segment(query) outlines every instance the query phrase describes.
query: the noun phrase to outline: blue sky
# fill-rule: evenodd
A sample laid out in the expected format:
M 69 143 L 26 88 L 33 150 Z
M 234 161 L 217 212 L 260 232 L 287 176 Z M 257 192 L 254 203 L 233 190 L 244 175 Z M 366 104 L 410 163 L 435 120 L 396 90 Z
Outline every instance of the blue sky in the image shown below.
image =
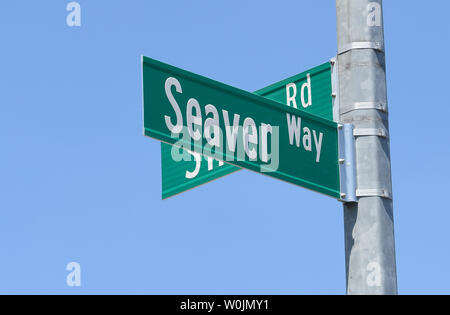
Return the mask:
M 246 171 L 236 173 L 165 201 L 161 201 L 160 143 L 142 135 L 141 54 L 246 90 L 253 91 L 327 61 L 336 54 L 335 1 L 93 1 L 81 0 L 81 27 L 69 28 L 66 23 L 66 1 L 16 1 L 0 2 L 0 37 L 2 41 L 0 70 L 0 293 L 136 293 L 197 294 L 211 293 L 262 294 L 345 294 L 345 268 L 342 206 L 336 201 L 310 191 Z M 447 184 L 450 177 L 449 86 L 450 27 L 447 22 L 450 2 L 434 0 L 423 5 L 416 2 L 384 1 L 388 91 L 389 98 L 398 278 L 400 293 L 450 293 L 450 210 Z M 66 286 L 66 265 L 70 262 L 81 263 L 82 287 L 74 288 Z

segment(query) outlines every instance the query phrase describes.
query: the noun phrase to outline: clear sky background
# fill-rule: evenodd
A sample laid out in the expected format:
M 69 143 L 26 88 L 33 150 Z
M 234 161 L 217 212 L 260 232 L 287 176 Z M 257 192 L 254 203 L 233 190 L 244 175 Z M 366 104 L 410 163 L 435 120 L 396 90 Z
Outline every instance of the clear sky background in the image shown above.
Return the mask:
M 141 54 L 243 89 L 253 91 L 327 61 L 336 54 L 335 1 L 221 1 L 99 1 L 80 0 L 82 11 L 80 28 L 66 26 L 66 1 L 0 1 L 0 293 L 65 293 L 264 294 L 345 294 L 345 268 L 342 206 L 339 202 L 313 192 L 247 171 L 241 171 L 165 201 L 161 200 L 160 142 L 142 136 Z M 450 293 L 450 220 L 449 189 L 450 172 L 449 89 L 450 26 L 448 22 L 449 0 L 429 1 L 384 1 L 388 91 L 390 114 L 397 264 L 400 293 Z M 82 287 L 72 288 L 66 285 L 66 265 L 73 261 L 82 264 Z

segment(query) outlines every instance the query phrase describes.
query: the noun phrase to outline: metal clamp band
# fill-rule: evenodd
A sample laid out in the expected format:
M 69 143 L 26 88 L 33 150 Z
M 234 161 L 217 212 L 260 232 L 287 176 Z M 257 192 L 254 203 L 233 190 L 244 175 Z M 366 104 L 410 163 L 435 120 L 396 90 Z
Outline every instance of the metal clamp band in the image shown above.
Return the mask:
M 338 133 L 339 143 L 339 167 L 340 177 L 341 197 L 341 201 L 346 202 L 357 202 L 356 189 L 356 167 L 355 144 L 355 140 L 353 134 L 353 125 L 349 124 L 340 125 Z
M 344 109 L 342 113 L 340 114 L 345 114 L 352 111 L 357 110 L 375 109 L 383 112 L 387 112 L 387 104 L 384 102 L 355 102 L 348 108 Z
M 350 43 L 345 45 L 339 50 L 338 54 L 340 55 L 352 50 L 359 49 L 372 49 L 384 52 L 384 48 L 382 43 L 380 42 L 352 42 Z
M 372 136 L 377 136 L 385 138 L 388 138 L 388 132 L 383 128 L 377 128 L 379 129 L 373 128 L 362 128 L 360 129 L 354 129 L 353 133 L 355 137 Z
M 389 190 L 385 189 L 360 189 L 356 190 L 356 196 L 359 197 L 380 197 L 388 199 L 392 199 L 392 196 Z

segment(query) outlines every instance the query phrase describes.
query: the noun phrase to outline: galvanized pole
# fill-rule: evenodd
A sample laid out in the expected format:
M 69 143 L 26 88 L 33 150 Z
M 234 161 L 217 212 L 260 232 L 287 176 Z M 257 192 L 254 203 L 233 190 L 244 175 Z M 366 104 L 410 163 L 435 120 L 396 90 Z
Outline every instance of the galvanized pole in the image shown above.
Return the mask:
M 336 0 L 337 20 L 340 115 L 340 122 L 353 124 L 356 141 L 357 196 L 358 203 L 344 203 L 344 216 L 347 294 L 397 294 L 397 281 L 394 236 L 393 210 L 387 101 L 382 0 Z

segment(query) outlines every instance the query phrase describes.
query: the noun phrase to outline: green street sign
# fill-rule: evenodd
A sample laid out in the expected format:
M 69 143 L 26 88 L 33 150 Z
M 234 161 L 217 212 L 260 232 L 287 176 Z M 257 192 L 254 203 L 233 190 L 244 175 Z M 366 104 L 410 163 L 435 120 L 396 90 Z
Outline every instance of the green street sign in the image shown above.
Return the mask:
M 332 65 L 330 61 L 321 65 L 284 80 L 271 85 L 254 93 L 295 108 L 299 107 L 308 112 L 326 119 L 333 120 L 333 105 L 331 76 L 332 74 Z M 162 198 L 165 199 L 242 169 L 229 164 L 223 163 L 213 159 L 188 152 L 193 158 L 189 161 L 174 161 L 171 154 L 172 146 L 161 142 L 162 193 Z
M 162 198 L 165 199 L 173 196 L 232 173 L 242 169 L 236 166 L 190 151 L 185 151 L 192 158 L 189 160 L 181 160 L 175 161 L 172 156 L 172 150 L 177 150 L 177 148 L 161 141 L 161 157 L 162 179 Z
M 145 135 L 176 146 L 170 152 L 174 161 L 190 161 L 201 155 L 212 158 L 205 162 L 212 167 L 220 168 L 218 161 L 224 161 L 229 164 L 254 171 L 307 188 L 337 198 L 341 198 L 340 189 L 338 147 L 338 125 L 332 121 L 312 115 L 301 108 L 313 107 L 314 102 L 313 87 L 311 78 L 294 94 L 295 87 L 291 86 L 291 94 L 287 93 L 285 88 L 285 102 L 292 106 L 287 106 L 277 102 L 162 63 L 143 56 L 144 121 Z M 261 94 L 269 97 L 268 90 L 264 89 Z M 191 177 L 194 171 L 189 171 Z
M 300 106 L 303 110 L 326 119 L 333 120 L 333 103 L 331 81 L 331 73 L 332 65 L 330 61 L 319 66 L 284 80 L 271 85 L 263 89 L 257 91 L 254 93 L 295 108 Z M 241 168 L 189 152 L 187 153 L 193 156 L 190 161 L 174 161 L 171 152 L 172 146 L 162 142 L 161 147 L 162 191 L 162 198 L 165 199 L 237 171 L 241 170 Z
M 293 108 L 302 110 L 312 114 L 333 121 L 333 115 L 332 79 L 332 65 L 330 61 L 321 65 L 284 80 L 271 85 L 255 92 L 256 94 L 283 104 Z

